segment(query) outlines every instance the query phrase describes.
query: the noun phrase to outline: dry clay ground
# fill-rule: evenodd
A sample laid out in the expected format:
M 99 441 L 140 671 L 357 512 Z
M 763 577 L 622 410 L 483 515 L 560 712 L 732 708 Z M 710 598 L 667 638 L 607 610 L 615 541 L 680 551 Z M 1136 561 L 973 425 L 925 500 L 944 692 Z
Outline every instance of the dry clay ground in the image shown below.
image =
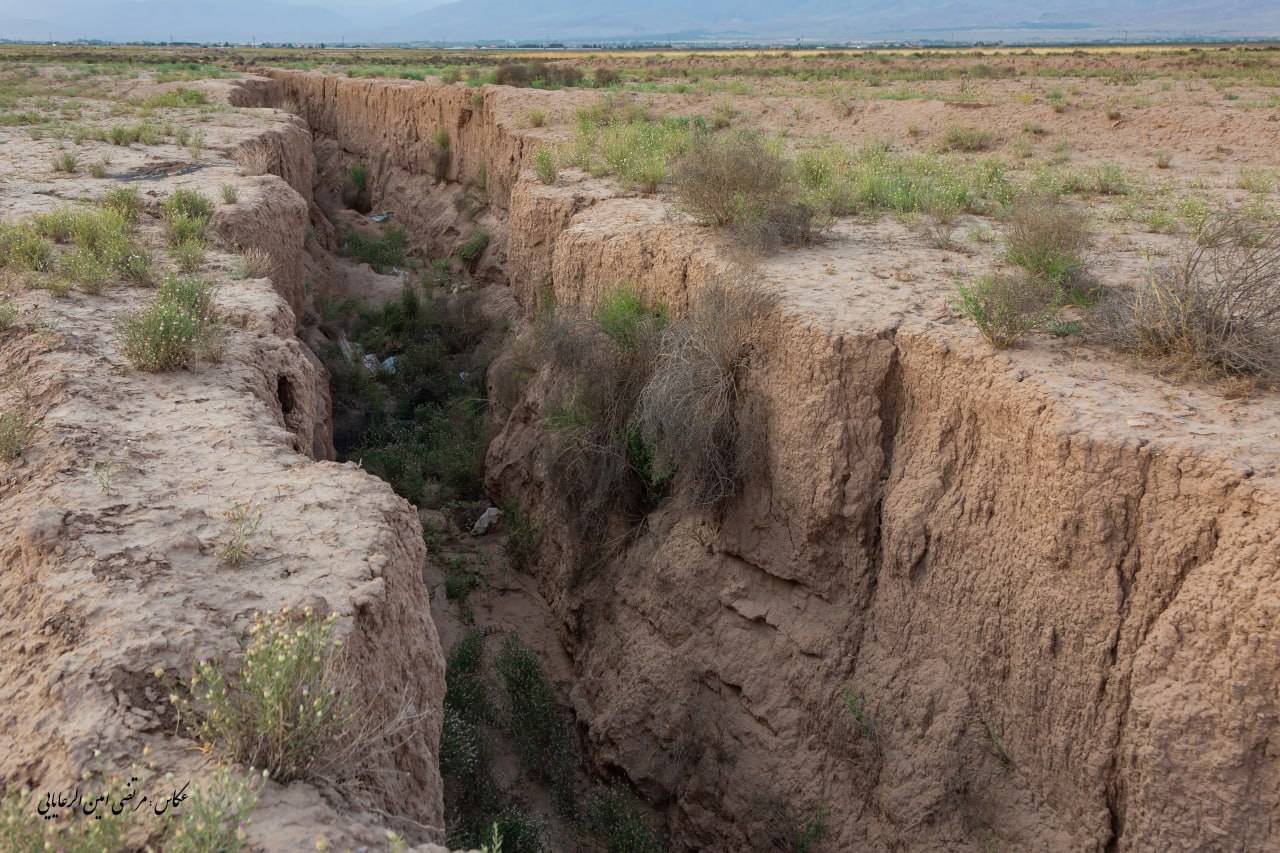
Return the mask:
M 1047 175 L 1118 175 L 1121 192 L 1083 192 L 1066 196 L 1066 204 L 1087 214 L 1092 232 L 1086 274 L 1102 290 L 1131 287 L 1161 264 L 1175 262 L 1191 243 L 1196 220 L 1208 210 L 1248 210 L 1261 222 L 1280 221 L 1280 109 L 1275 88 L 1244 80 L 1229 88 L 1170 69 L 1168 78 L 1139 79 L 1127 86 L 1091 76 L 903 83 L 871 87 L 788 79 L 718 77 L 714 94 L 630 94 L 654 115 L 732 115 L 731 126 L 757 128 L 783 137 L 792 152 L 834 143 L 854 149 L 869 142 L 885 142 L 896 152 L 930 155 L 940 150 L 949 128 L 986 130 L 994 136 L 987 151 L 941 155 L 965 163 L 999 157 L 1013 183 L 1028 186 Z M 920 330 L 950 326 L 946 339 L 990 352 L 955 311 L 955 285 L 1002 267 L 1004 224 L 997 218 L 961 215 L 946 230 L 954 246 L 939 249 L 928 232 L 928 215 L 846 219 L 815 247 L 785 251 L 762 260 L 761 271 L 790 307 L 830 331 L 899 325 Z M 1058 338 L 1043 332 L 992 358 L 1025 372 L 1053 396 L 1066 399 L 1079 428 L 1144 441 L 1174 442 L 1210 456 L 1230 457 L 1239 468 L 1276 475 L 1280 445 L 1280 400 L 1270 391 L 1188 381 L 1090 341 L 1090 309 L 1068 309 L 1063 318 L 1080 322 L 1086 334 Z M 576 110 L 599 102 L 600 95 L 579 90 L 546 93 L 527 90 L 528 98 L 507 106 L 503 120 L 551 146 L 569 144 Z M 691 221 L 662 199 L 637 194 L 589 226 L 617 234 Z M 1114 54 L 1072 61 L 1097 74 L 1100 64 L 1120 71 L 1134 60 Z M 561 172 L 559 185 L 595 196 L 594 182 L 572 168 Z M 655 71 L 659 88 L 680 80 L 685 61 L 672 60 Z M 530 128 L 530 115 L 546 114 L 545 127 Z

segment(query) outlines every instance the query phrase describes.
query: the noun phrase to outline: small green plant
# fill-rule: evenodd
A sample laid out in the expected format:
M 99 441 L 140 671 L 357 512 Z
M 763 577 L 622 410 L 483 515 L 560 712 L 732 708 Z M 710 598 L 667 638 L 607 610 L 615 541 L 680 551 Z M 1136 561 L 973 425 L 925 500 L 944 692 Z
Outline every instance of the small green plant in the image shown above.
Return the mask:
M 1271 193 L 1276 187 L 1276 176 L 1274 172 L 1261 169 L 1246 168 L 1240 170 L 1237 180 L 1237 186 L 1253 194 L 1264 195 Z
M 362 193 L 367 189 L 369 173 L 369 166 L 365 163 L 361 162 L 356 164 L 351 167 L 348 173 L 348 177 L 351 184 L 357 193 Z
M 52 242 L 44 236 L 30 223 L 21 223 L 10 225 L 0 222 L 0 265 L 26 272 L 35 272 L 48 270 L 52 264 L 54 247 Z
M 1085 265 L 1085 253 L 1090 242 L 1090 235 L 1086 217 L 1063 204 L 1044 198 L 1024 197 L 1013 206 L 1008 220 L 1006 260 L 1022 268 L 1033 277 L 1041 279 L 1059 290 L 1064 289 L 1083 272 Z
M 649 303 L 635 290 L 624 285 L 619 285 L 607 291 L 597 304 L 594 313 L 595 319 L 601 330 L 623 351 L 634 351 L 645 340 L 651 339 L 652 333 L 650 326 L 659 331 L 667 324 L 666 310 L 662 305 Z
M 89 170 L 92 177 L 96 179 L 103 179 L 107 177 L 107 172 L 108 162 L 104 159 L 99 159 L 90 164 Z
M 436 130 L 433 136 L 433 141 L 436 148 L 442 150 L 448 150 L 451 146 L 451 139 L 447 130 L 443 128 Z
M 545 110 L 535 109 L 528 112 L 527 120 L 530 127 L 542 127 L 546 124 L 547 114 Z
M 5 301 L 0 301 L 0 332 L 6 331 L 13 326 L 18 315 L 18 310 L 12 303 Z
M 479 260 L 488 246 L 490 238 L 488 233 L 482 230 L 477 230 L 457 247 L 456 252 L 459 259 L 467 266 L 473 268 Z
M 558 176 L 558 167 L 555 154 L 550 149 L 542 148 L 534 155 L 534 171 L 540 182 L 548 186 L 556 184 Z
M 229 768 L 217 769 L 212 777 L 193 791 L 163 846 L 166 853 L 235 853 L 249 849 L 244 829 L 256 805 L 262 782 L 256 775 L 246 777 Z
M 133 190 L 110 192 L 96 209 L 63 209 L 36 217 L 34 227 L 58 242 L 72 242 L 76 248 L 59 259 L 59 267 L 63 275 L 89 292 L 99 292 L 112 272 L 143 284 L 150 280 L 150 258 L 134 239 L 132 230 L 140 201 Z
M 170 253 L 179 271 L 188 274 L 195 272 L 205 263 L 205 243 L 199 239 L 189 238 L 179 243 L 171 248 Z
M 23 410 L 0 412 L 0 461 L 11 462 L 17 459 L 28 446 L 36 431 L 36 424 L 27 411 Z
M 143 101 L 142 106 L 150 108 L 173 108 L 205 105 L 209 103 L 208 97 L 203 92 L 188 88 L 177 88 L 166 92 L 152 96 Z
M 876 727 L 869 711 L 866 706 L 865 699 L 861 693 L 847 685 L 842 688 L 842 700 L 848 712 L 854 721 L 860 736 L 867 740 L 873 741 L 877 739 Z
M 227 183 L 222 185 L 220 189 L 221 196 L 224 203 L 229 205 L 237 203 L 239 198 L 238 190 L 235 185 Z
M 957 284 L 960 313 L 974 323 L 985 338 L 997 349 L 1009 347 L 1025 334 L 1041 326 L 1050 314 L 1054 293 L 1042 283 L 1030 277 L 995 273 L 981 277 L 969 284 Z
M 498 824 L 494 823 L 491 827 L 490 834 L 485 843 L 480 846 L 480 853 L 502 853 L 503 847 L 503 837 Z
M 1126 195 L 1129 191 L 1129 183 L 1121 168 L 1115 163 L 1103 163 L 1095 169 L 1093 175 L 1093 190 L 1100 195 Z
M 193 279 L 171 278 L 162 283 L 157 294 L 146 307 L 126 315 L 119 324 L 118 337 L 123 353 L 135 367 L 148 371 L 166 371 L 184 368 L 197 358 L 212 355 L 215 350 L 217 320 L 213 307 L 213 288 L 208 283 Z
M 91 472 L 103 496 L 111 496 L 113 492 L 113 485 L 115 476 L 119 469 L 118 465 L 108 459 L 107 461 L 95 461 L 91 467 Z
M 233 567 L 241 566 L 253 553 L 255 540 L 263 519 L 262 509 L 252 501 L 245 503 L 236 503 L 226 511 L 225 517 L 230 527 L 230 531 L 218 554 L 220 562 Z
M 286 607 L 278 612 L 256 614 L 241 664 L 234 672 L 208 660 L 198 663 L 190 685 L 195 734 L 228 759 L 265 770 L 279 783 L 308 777 L 343 760 L 349 754 L 343 742 L 351 735 L 354 709 L 343 689 L 348 682 L 344 674 L 342 644 L 332 636 L 337 614 L 322 619 L 305 609 L 298 620 Z
M 344 239 L 341 248 L 343 253 L 369 265 L 377 272 L 385 273 L 395 268 L 403 266 L 405 262 L 408 241 L 406 232 L 400 226 L 389 230 L 381 237 L 372 237 L 359 232 L 351 232 Z
M 203 152 L 205 145 L 205 135 L 200 131 L 193 131 L 190 135 L 186 146 L 191 159 L 198 160 Z
M 176 216 L 184 216 L 190 219 L 208 221 L 213 213 L 214 205 L 208 198 L 198 191 L 187 189 L 177 189 L 163 202 L 163 211 L 166 218 L 172 218 Z
M 100 202 L 101 207 L 115 211 L 123 217 L 127 223 L 133 224 L 137 222 L 143 208 L 143 202 L 137 189 L 132 187 L 116 187 L 105 193 Z
M 94 294 L 102 293 L 111 275 L 111 269 L 92 252 L 83 248 L 76 248 L 61 255 L 58 261 L 58 272 L 68 281 L 87 293 Z
M 73 152 L 69 151 L 64 151 L 54 157 L 52 162 L 52 166 L 55 172 L 59 172 L 73 174 L 77 171 L 79 163 L 77 155 Z
M 1158 150 L 1155 155 L 1155 165 L 1160 169 L 1169 169 L 1172 164 L 1172 156 L 1168 151 L 1162 150 Z
M 1082 325 L 1077 321 L 1054 320 L 1049 323 L 1047 329 L 1055 337 L 1066 337 L 1074 335 L 1079 335 L 1082 331 Z
M 197 243 L 203 245 L 205 241 L 208 225 L 207 218 L 195 217 L 182 212 L 173 212 L 166 216 L 166 241 L 171 248 L 179 246 L 185 243 Z
M 1009 768 L 1013 766 L 1013 759 L 1005 745 L 1003 735 L 1003 730 L 992 725 L 989 720 L 983 719 L 983 725 L 989 740 L 993 753 L 1004 767 Z

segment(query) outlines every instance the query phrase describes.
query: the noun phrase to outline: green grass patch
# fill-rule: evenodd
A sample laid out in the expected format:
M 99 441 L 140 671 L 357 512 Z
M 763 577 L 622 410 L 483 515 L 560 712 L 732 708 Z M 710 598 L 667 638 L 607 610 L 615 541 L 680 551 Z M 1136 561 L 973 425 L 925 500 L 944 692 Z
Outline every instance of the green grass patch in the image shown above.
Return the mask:
M 379 273 L 386 273 L 405 264 L 408 245 L 407 234 L 402 227 L 393 227 L 380 237 L 374 237 L 358 232 L 349 232 L 343 240 L 340 249 L 343 254 L 365 263 Z

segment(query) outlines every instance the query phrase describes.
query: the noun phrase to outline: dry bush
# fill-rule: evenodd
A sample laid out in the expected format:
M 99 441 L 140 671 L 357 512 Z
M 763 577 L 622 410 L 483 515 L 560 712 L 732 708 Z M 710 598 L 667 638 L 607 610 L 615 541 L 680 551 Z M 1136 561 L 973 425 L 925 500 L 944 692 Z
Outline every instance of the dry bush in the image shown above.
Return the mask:
M 799 199 L 799 185 L 790 162 L 771 148 L 760 134 L 744 130 L 694 137 L 685 156 L 678 161 L 673 171 L 676 192 L 683 206 L 702 223 L 729 228 L 749 246 L 771 251 L 781 245 L 806 243 L 815 238 L 818 230 L 815 211 Z
M 246 176 L 254 176 L 267 174 L 271 172 L 275 159 L 273 152 L 263 145 L 243 145 L 234 152 L 234 159 L 239 165 L 240 174 Z
M 632 422 L 640 395 L 652 372 L 664 321 L 661 311 L 623 294 L 630 293 L 620 288 L 601 300 L 601 308 L 592 316 L 580 311 L 564 311 L 542 318 L 535 333 L 539 360 L 551 368 L 553 390 L 544 408 L 545 423 L 554 436 L 550 474 L 567 505 L 574 508 L 582 534 L 600 527 L 614 511 L 634 512 L 665 493 L 666 479 L 650 465 L 651 458 Z
M 234 261 L 232 270 L 233 278 L 240 279 L 253 279 L 271 277 L 274 267 L 274 261 L 272 255 L 266 249 L 251 247 L 242 250 L 238 258 Z
M 1024 196 L 1016 201 L 1011 208 L 1008 223 L 1006 260 L 1022 268 L 1029 274 L 1061 290 L 1069 287 L 1078 281 L 1085 269 L 1086 255 L 1091 239 L 1087 218 L 1082 214 L 1055 200 L 1038 196 Z
M 1178 261 L 1156 269 L 1132 291 L 1112 294 L 1106 305 L 1105 315 L 1109 338 L 1115 344 L 1142 357 L 1169 363 L 1185 373 L 1257 378 L 1270 384 L 1280 379 L 1280 225 L 1261 225 L 1241 214 L 1225 213 L 1210 217 Z
M 995 134 L 986 130 L 972 127 L 960 126 L 950 126 L 945 130 L 942 142 L 942 149 L 948 151 L 978 152 L 988 150 L 994 147 L 997 140 Z
M 743 381 L 761 341 L 764 321 L 776 304 L 776 297 L 752 281 L 732 285 L 723 280 L 709 285 L 701 291 L 685 316 L 671 323 L 661 337 L 655 367 L 639 398 L 638 418 L 643 438 L 656 449 L 656 461 L 661 468 L 677 473 L 682 494 L 694 504 L 714 504 L 737 493 L 744 474 L 757 452 L 759 433 L 744 423 Z
M 539 60 L 523 63 L 510 62 L 499 65 L 495 72 L 495 82 L 500 85 L 520 87 L 528 87 L 540 82 L 549 87 L 567 87 L 579 85 L 583 79 L 583 72 L 576 67 L 564 64 L 554 64 Z

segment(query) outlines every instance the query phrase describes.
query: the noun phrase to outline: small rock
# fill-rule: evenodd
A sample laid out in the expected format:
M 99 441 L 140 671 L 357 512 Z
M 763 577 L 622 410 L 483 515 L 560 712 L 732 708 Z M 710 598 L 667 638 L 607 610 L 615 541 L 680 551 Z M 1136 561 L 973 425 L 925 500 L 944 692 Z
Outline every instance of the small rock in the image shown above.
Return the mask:
M 1130 427 L 1149 427 L 1153 424 L 1149 421 L 1137 418 L 1131 418 L 1127 420 L 1127 425 Z
M 418 511 L 420 522 L 424 530 L 429 530 L 443 533 L 446 532 L 449 526 L 447 518 L 442 511 L 426 508 L 420 508 Z
M 481 536 L 486 534 L 499 520 L 502 514 L 501 510 L 495 507 L 488 507 L 482 514 L 472 527 L 471 532 L 472 536 Z
M 362 361 L 362 366 L 371 373 L 375 373 L 379 370 L 380 364 L 376 356 L 372 354 L 364 354 Z

